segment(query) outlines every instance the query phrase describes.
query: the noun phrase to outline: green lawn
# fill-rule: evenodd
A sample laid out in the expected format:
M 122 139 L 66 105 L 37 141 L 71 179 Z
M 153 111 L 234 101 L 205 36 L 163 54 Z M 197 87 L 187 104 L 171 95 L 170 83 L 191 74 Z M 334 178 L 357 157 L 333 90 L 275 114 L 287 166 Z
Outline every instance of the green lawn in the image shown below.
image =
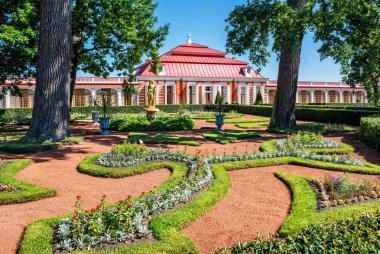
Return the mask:
M 238 130 L 234 131 L 223 132 L 217 131 L 208 131 L 202 134 L 203 137 L 210 139 L 221 144 L 227 144 L 238 139 L 243 139 L 255 137 L 261 137 L 261 135 L 253 132 L 242 131 Z
M 199 142 L 193 141 L 189 139 L 177 137 L 179 136 L 172 134 L 161 133 L 157 134 L 154 136 L 149 136 L 149 135 L 145 133 L 135 132 L 129 132 L 128 137 L 129 141 L 134 142 L 141 140 L 145 143 L 159 143 L 174 144 L 185 145 L 194 146 L 198 146 L 202 145 Z
M 266 129 L 268 128 L 268 124 L 263 124 L 247 123 L 239 123 L 234 125 L 236 126 L 236 127 L 244 129 Z

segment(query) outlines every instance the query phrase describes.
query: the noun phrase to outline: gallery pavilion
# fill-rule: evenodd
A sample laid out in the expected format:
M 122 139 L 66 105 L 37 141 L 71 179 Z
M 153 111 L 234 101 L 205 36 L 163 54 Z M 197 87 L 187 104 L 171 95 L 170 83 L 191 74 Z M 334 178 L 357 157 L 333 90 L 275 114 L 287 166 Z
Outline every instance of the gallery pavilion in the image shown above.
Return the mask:
M 243 61 L 227 57 L 225 52 L 213 49 L 203 45 L 193 43 L 189 33 L 187 42 L 176 47 L 160 57 L 161 63 L 160 73 L 156 75 L 152 72 L 149 60 L 136 68 L 134 85 L 138 88 L 139 94 L 133 95 L 131 102 L 124 97 L 122 89 L 124 78 L 114 77 L 107 78 L 77 77 L 73 101 L 73 106 L 91 106 L 91 98 L 95 98 L 99 91 L 106 91 L 112 98 L 113 105 L 120 106 L 129 104 L 136 105 L 145 105 L 147 98 L 146 93 L 149 80 L 154 80 L 157 86 L 156 93 L 156 105 L 169 104 L 212 104 L 218 91 L 223 94 L 227 103 L 237 103 L 246 105 L 253 104 L 259 91 L 263 94 L 264 103 L 273 103 L 276 89 L 277 82 L 264 77 Z M 298 84 L 297 103 L 334 103 L 367 102 L 366 94 L 363 87 L 359 85 L 354 89 L 344 83 L 334 82 L 312 82 L 300 81 Z M 22 89 L 23 96 L 17 97 L 7 94 L 0 103 L 0 107 L 6 108 L 33 107 L 35 80 L 28 80 L 18 86 Z

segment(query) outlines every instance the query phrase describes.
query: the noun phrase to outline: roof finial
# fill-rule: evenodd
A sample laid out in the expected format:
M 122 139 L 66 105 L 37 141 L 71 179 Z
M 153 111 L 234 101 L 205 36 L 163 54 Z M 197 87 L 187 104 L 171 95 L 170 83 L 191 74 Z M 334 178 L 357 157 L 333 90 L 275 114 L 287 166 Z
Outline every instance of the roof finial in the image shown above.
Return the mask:
M 192 42 L 191 35 L 189 31 L 187 38 L 187 43 L 191 44 Z

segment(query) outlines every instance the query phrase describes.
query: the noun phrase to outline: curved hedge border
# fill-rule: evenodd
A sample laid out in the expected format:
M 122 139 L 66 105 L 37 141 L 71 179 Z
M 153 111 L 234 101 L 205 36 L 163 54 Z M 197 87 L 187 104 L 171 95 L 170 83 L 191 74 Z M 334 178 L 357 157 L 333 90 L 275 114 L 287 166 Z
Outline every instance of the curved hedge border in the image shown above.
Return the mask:
M 198 253 L 197 248 L 190 238 L 180 231 L 198 218 L 203 215 L 223 197 L 225 196 L 231 184 L 231 179 L 228 173 L 218 165 L 214 165 L 213 170 L 215 178 L 211 186 L 189 203 L 179 208 L 158 216 L 152 218 L 150 226 L 158 241 L 137 243 L 133 245 L 120 245 L 110 249 L 74 252 L 69 253 L 129 253 L 133 254 L 138 253 Z M 52 253 L 52 248 L 53 230 L 61 218 L 68 215 L 34 222 L 28 225 L 21 242 L 19 252 L 20 254 L 41 253 Z M 183 163 L 179 164 L 174 162 L 167 162 L 173 173 L 159 188 L 165 188 L 169 183 L 171 179 L 178 178 L 187 171 Z
M 309 152 L 317 154 L 347 154 L 351 153 L 355 151 L 354 147 L 348 144 L 341 142 L 337 142 L 339 143 L 341 147 L 339 148 L 304 148 L 300 150 L 304 151 Z M 263 143 L 260 147 L 260 151 L 267 152 L 275 152 L 278 150 L 276 146 L 277 139 L 273 139 L 275 140 L 270 140 Z
M 47 197 L 51 197 L 56 195 L 56 191 L 50 189 L 37 186 L 32 184 L 17 180 L 15 176 L 19 171 L 25 168 L 30 165 L 32 161 L 28 159 L 22 159 L 18 160 L 11 160 L 7 161 L 5 165 L 0 168 L 0 178 L 2 183 L 8 184 L 20 189 L 16 191 L 4 192 L 0 192 L 0 205 L 9 204 L 22 203 L 42 199 Z
M 286 184 L 290 188 L 292 195 L 292 200 L 291 211 L 288 217 L 280 228 L 279 233 L 281 236 L 298 234 L 299 230 L 309 224 L 319 224 L 326 223 L 346 218 L 352 216 L 359 215 L 364 212 L 370 213 L 375 212 L 380 208 L 380 200 L 350 205 L 320 212 L 318 212 L 316 207 L 317 201 L 317 197 L 308 181 L 313 178 L 280 172 L 276 172 L 276 176 Z

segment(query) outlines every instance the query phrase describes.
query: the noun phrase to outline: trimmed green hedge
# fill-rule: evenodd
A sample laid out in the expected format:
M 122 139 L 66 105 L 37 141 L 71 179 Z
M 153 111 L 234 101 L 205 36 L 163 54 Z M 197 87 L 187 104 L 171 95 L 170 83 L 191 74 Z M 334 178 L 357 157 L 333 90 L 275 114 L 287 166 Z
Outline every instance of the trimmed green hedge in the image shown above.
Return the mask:
M 358 108 L 354 110 L 329 108 L 321 107 L 314 107 L 296 106 L 296 119 L 298 120 L 319 122 L 343 124 L 360 126 L 360 118 L 380 113 L 379 110 L 363 110 Z M 266 105 L 231 105 L 229 109 L 235 110 L 239 113 L 255 115 L 266 116 L 271 116 L 272 106 Z
M 30 165 L 32 161 L 28 159 L 21 159 L 19 160 L 10 160 L 5 162 L 7 163 L 0 168 L 0 179 L 2 183 L 11 185 L 17 188 L 17 191 L 4 192 L 0 192 L 0 205 L 9 204 L 22 203 L 42 199 L 47 197 L 51 197 L 56 195 L 56 191 L 50 189 L 44 188 L 28 183 L 16 179 L 15 176 L 19 171 Z
M 363 142 L 368 144 L 370 146 L 376 148 L 379 152 L 380 150 L 380 115 L 373 115 L 375 116 L 366 117 L 362 118 L 360 122 L 360 138 Z

